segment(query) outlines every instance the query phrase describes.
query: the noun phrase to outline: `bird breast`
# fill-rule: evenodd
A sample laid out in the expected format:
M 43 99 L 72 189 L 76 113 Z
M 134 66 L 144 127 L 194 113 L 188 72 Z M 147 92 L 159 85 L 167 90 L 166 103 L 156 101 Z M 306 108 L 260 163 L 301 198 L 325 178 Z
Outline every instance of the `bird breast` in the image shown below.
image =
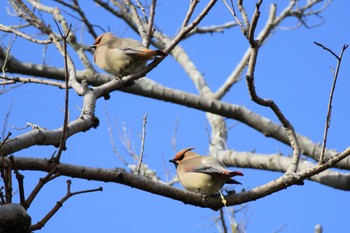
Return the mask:
M 205 195 L 212 195 L 218 193 L 219 191 L 223 186 L 225 181 L 224 179 L 220 179 L 214 175 L 196 172 L 191 172 L 180 170 L 177 171 L 177 172 L 180 183 L 184 186 L 186 190 L 192 191 L 194 192 L 198 192 Z
M 122 76 L 137 72 L 145 66 L 146 62 L 141 60 L 135 59 L 130 56 L 120 49 L 116 48 L 112 49 L 107 46 L 102 45 L 96 49 L 95 54 L 95 62 L 99 67 L 107 72 L 116 76 Z

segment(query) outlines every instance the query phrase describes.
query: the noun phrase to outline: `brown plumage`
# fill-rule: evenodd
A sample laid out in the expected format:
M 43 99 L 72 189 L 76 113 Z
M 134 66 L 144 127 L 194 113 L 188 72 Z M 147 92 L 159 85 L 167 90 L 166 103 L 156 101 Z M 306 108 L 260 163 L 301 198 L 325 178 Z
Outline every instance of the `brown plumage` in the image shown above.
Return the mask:
M 231 171 L 227 170 L 221 162 L 215 158 L 211 156 L 202 156 L 198 154 L 190 151 L 195 148 L 185 148 L 177 153 L 174 158 L 169 161 L 175 164 L 177 170 L 177 174 L 180 182 L 184 187 L 187 190 L 200 193 L 206 195 L 212 195 L 218 193 L 225 183 L 236 184 L 242 184 L 230 177 L 237 176 L 243 176 L 243 173 L 236 171 Z
M 157 56 L 167 56 L 164 52 L 160 50 L 154 50 L 148 49 L 142 45 L 139 41 L 133 39 L 127 38 L 119 38 L 110 33 L 105 33 L 96 38 L 94 44 L 90 47 L 94 47 L 96 50 L 94 54 L 94 61 L 98 67 L 111 74 L 119 77 L 135 73 L 139 71 L 145 67 L 147 61 L 153 59 Z

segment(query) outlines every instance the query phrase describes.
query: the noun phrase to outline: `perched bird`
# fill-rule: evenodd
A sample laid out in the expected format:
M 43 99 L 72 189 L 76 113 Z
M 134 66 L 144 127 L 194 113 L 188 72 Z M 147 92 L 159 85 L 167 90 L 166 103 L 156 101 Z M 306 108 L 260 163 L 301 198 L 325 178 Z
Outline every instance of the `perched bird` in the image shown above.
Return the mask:
M 181 184 L 187 190 L 200 193 L 204 195 L 212 195 L 218 193 L 225 183 L 234 184 L 240 184 L 242 183 L 230 178 L 237 175 L 243 176 L 243 173 L 236 171 L 231 171 L 227 170 L 221 162 L 215 158 L 210 156 L 202 156 L 198 154 L 190 151 L 195 148 L 185 148 L 177 153 L 173 159 L 168 161 L 174 163 L 177 170 L 177 175 Z
M 139 41 L 133 39 L 127 38 L 119 38 L 115 36 L 111 33 L 104 33 L 96 38 L 95 42 L 91 47 L 96 49 L 94 55 L 94 61 L 98 67 L 109 73 L 118 77 L 128 75 L 132 73 L 136 73 L 145 67 L 147 60 L 151 60 L 158 56 L 166 56 L 167 54 L 160 50 L 154 50 L 148 49 L 142 45 Z

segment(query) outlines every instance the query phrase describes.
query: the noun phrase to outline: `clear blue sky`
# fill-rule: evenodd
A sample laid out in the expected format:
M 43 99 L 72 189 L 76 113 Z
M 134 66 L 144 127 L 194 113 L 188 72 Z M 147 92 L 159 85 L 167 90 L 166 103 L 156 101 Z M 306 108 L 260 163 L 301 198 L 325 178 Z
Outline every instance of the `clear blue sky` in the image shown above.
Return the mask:
M 335 1 L 322 15 L 324 23 L 318 27 L 310 29 L 302 27 L 296 30 L 276 30 L 274 35 L 260 51 L 256 72 L 258 93 L 264 97 L 274 99 L 299 133 L 304 135 L 316 142 L 321 142 L 327 104 L 332 78 L 330 66 L 335 67 L 336 61 L 327 53 L 312 43 L 316 40 L 339 53 L 343 44 L 350 43 L 350 35 L 348 26 L 350 1 Z M 85 133 L 75 135 L 67 141 L 68 150 L 63 154 L 62 162 L 103 168 L 124 167 L 112 150 L 105 111 L 110 116 L 118 150 L 128 161 L 133 162 L 122 147 L 118 134 L 125 122 L 137 152 L 141 146 L 138 134 L 141 130 L 143 115 L 148 114 L 147 132 L 145 150 L 145 161 L 164 181 L 168 170 L 172 176 L 176 174 L 173 166 L 167 162 L 175 153 L 170 143 L 178 120 L 177 150 L 191 146 L 196 147 L 196 152 L 206 154 L 208 147 L 205 113 L 173 104 L 119 92 L 114 92 L 108 101 L 99 99 L 95 115 L 100 119 L 100 126 Z M 71 232 L 78 233 L 107 232 L 218 232 L 212 218 L 219 214 L 210 210 L 195 207 L 118 184 L 109 184 L 73 179 L 72 191 L 104 187 L 103 192 L 84 194 L 71 198 L 47 224 L 41 232 Z M 282 227 L 284 233 L 313 232 L 315 224 L 322 224 L 325 232 L 344 232 L 348 227 L 349 193 L 306 181 L 304 186 L 294 186 L 257 201 L 248 203 L 245 215 L 237 214 L 237 221 L 247 217 L 248 225 L 247 232 L 274 232 Z M 64 91 L 53 87 L 26 84 L 0 96 L 0 122 L 4 121 L 5 114 L 12 104 L 12 110 L 8 123 L 17 128 L 24 127 L 27 121 L 49 129 L 60 127 L 63 115 Z M 211 88 L 216 90 L 238 62 L 247 47 L 247 43 L 236 27 L 224 33 L 193 36 L 181 44 L 206 78 Z M 349 109 L 348 104 L 350 84 L 350 49 L 345 55 L 336 92 L 328 143 L 329 147 L 341 151 L 349 146 L 350 138 Z M 291 153 L 291 149 L 282 144 L 258 134 L 243 124 L 228 119 L 228 125 L 235 125 L 229 133 L 228 147 L 241 151 L 253 151 L 269 154 L 279 152 L 286 155 Z M 173 88 L 196 93 L 194 86 L 173 58 L 168 58 L 147 76 L 153 80 Z M 29 210 L 34 224 L 38 221 L 65 195 L 67 178 L 61 177 L 45 186 Z M 160 30 L 172 37 L 177 32 L 188 4 L 162 0 L 159 4 L 156 16 L 156 22 Z M 88 16 L 94 16 L 95 23 L 119 36 L 139 38 L 119 20 L 110 21 L 110 16 L 95 5 L 81 1 Z M 243 105 L 277 122 L 270 110 L 258 106 L 250 101 L 244 81 L 236 85 L 224 100 L 233 103 Z M 280 176 L 280 173 L 242 169 L 245 176 L 239 179 L 244 185 L 235 187 L 238 192 L 241 188 L 250 189 Z M 38 63 L 42 62 L 42 50 L 33 48 L 19 39 L 12 50 L 20 60 Z M 213 11 L 201 25 L 205 26 L 229 21 L 233 18 L 219 0 Z M 54 147 L 34 147 L 18 152 L 15 156 L 47 158 L 55 151 Z M 71 118 L 78 117 L 82 99 L 71 90 L 70 108 Z M 24 172 L 27 193 L 33 188 L 42 172 Z M 52 45 L 48 52 L 47 61 L 49 65 L 62 65 L 62 59 Z M 268 2 L 261 6 L 260 29 L 268 12 Z M 18 136 L 28 130 L 18 131 L 7 126 L 7 130 Z M 5 1 L 0 1 L 1 16 L 6 14 Z M 13 21 L 2 16 L 0 22 L 7 25 Z M 288 20 L 283 26 L 295 26 L 295 20 Z M 94 39 L 86 36 L 83 43 L 92 44 Z M 318 18 L 307 19 L 310 24 L 321 22 Z M 79 70 L 83 67 L 76 61 Z M 80 23 L 72 28 L 80 28 Z M 1 43 L 7 43 L 8 39 L 4 39 Z M 285 6 L 280 5 L 279 11 Z

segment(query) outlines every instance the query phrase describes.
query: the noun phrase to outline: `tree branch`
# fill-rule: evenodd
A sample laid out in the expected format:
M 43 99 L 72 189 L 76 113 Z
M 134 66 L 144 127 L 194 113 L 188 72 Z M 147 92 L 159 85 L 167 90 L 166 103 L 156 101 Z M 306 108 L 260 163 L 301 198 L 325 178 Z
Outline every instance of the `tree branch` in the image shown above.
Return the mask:
M 218 196 L 212 196 L 204 198 L 196 193 L 182 190 L 157 182 L 151 180 L 147 178 L 132 174 L 120 168 L 114 169 L 104 169 L 60 163 L 57 167 L 57 171 L 62 175 L 77 178 L 107 182 L 117 183 L 125 185 L 179 201 L 196 206 L 217 210 L 223 206 L 222 199 Z M 350 155 L 350 147 L 328 160 L 323 164 L 319 164 L 305 171 L 301 172 L 296 176 L 287 173 L 281 177 L 268 183 L 248 191 L 232 194 L 225 196 L 226 204 L 228 206 L 236 205 L 259 199 L 278 191 L 299 183 L 306 179 L 331 167 L 338 162 Z M 33 170 L 49 172 L 52 168 L 47 159 L 29 158 L 14 158 L 19 170 Z M 6 160 L 7 164 L 11 164 L 7 157 Z
M 327 141 L 328 131 L 328 130 L 330 126 L 331 115 L 333 98 L 334 93 L 337 80 L 342 60 L 343 54 L 348 47 L 348 45 L 343 46 L 339 57 L 333 51 L 321 44 L 316 42 L 313 42 L 317 45 L 331 53 L 337 60 L 338 61 L 335 73 L 333 75 L 333 83 L 332 85 L 329 99 L 327 112 L 326 119 L 325 123 L 323 140 L 322 147 L 322 152 L 319 159 L 319 163 L 323 163 L 324 161 L 324 155 Z

